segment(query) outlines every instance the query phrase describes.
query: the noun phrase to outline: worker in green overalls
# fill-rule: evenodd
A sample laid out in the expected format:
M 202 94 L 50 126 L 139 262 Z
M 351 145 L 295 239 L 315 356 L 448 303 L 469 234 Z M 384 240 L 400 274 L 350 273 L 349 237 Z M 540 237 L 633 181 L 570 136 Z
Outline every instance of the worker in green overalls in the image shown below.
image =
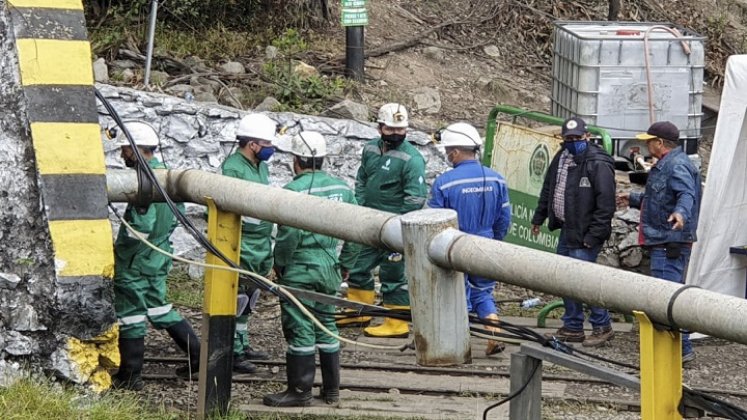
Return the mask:
M 339 341 L 321 330 L 292 303 L 281 300 L 281 318 L 284 336 L 288 345 L 286 355 L 287 391 L 263 397 L 263 404 L 270 406 L 305 406 L 311 403 L 311 391 L 315 374 L 315 354 L 318 349 L 322 376 L 322 386 L 320 397 L 328 404 L 336 404 L 339 399 Z M 339 289 L 342 279 L 341 273 L 349 270 L 353 266 L 359 246 L 351 243 L 344 243 L 339 259 L 337 253 L 338 239 L 287 226 L 279 226 L 274 255 L 279 284 L 334 296 Z M 334 177 L 321 170 L 327 153 L 325 139 L 319 132 L 303 131 L 293 138 L 289 148 L 293 156 L 294 179 L 283 188 L 290 190 L 340 202 L 356 204 L 354 193 L 344 181 Z M 317 310 L 312 311 L 328 330 L 337 334 L 334 318 L 334 305 L 320 303 L 302 299 L 303 304 Z
M 221 170 L 223 175 L 269 186 L 269 170 L 266 162 L 274 153 L 273 141 L 276 137 L 277 124 L 266 115 L 254 113 L 241 118 L 236 133 L 239 148 L 222 163 Z M 241 268 L 264 276 L 269 275 L 273 266 L 272 249 L 272 223 L 243 215 L 240 261 Z M 242 281 L 239 286 L 238 308 L 241 312 L 237 314 L 233 350 L 233 368 L 235 373 L 253 373 L 257 367 L 249 360 L 262 360 L 270 358 L 267 353 L 253 349 L 249 344 L 248 323 L 252 308 L 259 296 L 259 290 Z
M 172 258 L 150 248 L 121 224 L 114 246 L 115 262 L 114 291 L 114 303 L 119 326 L 119 346 L 121 361 L 118 373 L 113 376 L 113 387 L 140 391 L 143 387 L 141 375 L 144 353 L 144 340 L 147 330 L 146 319 L 157 329 L 165 329 L 179 347 L 189 355 L 190 365 L 176 370 L 180 376 L 188 376 L 199 369 L 199 341 L 188 321 L 183 319 L 166 299 L 167 288 L 166 283 L 167 275 L 172 265 Z M 128 205 L 123 218 L 138 232 L 155 246 L 169 253 L 173 251 L 169 238 L 177 225 L 176 218 L 166 203 L 154 203 L 144 206 Z M 158 133 L 148 124 L 137 120 L 124 123 L 142 156 L 152 169 L 167 168 L 153 154 L 159 143 Z M 139 164 L 134 151 L 124 134 L 123 130 L 118 130 L 117 144 L 121 149 L 121 155 L 127 167 L 134 168 Z M 183 211 L 183 205 L 178 206 Z
M 389 103 L 381 107 L 378 116 L 380 138 L 368 142 L 363 148 L 361 164 L 357 174 L 355 187 L 356 199 L 360 205 L 384 211 L 401 214 L 420 209 L 424 206 L 428 188 L 425 183 L 425 161 L 417 149 L 406 140 L 406 131 L 409 124 L 407 111 L 404 106 L 396 103 Z M 410 305 L 407 279 L 404 272 L 404 262 L 401 255 L 368 246 L 363 246 L 354 268 L 350 270 L 348 282 L 348 299 L 373 305 L 375 296 L 372 270 L 378 266 L 384 306 L 391 309 L 409 309 Z M 410 327 L 406 321 L 386 317 L 384 323 L 378 326 L 364 328 L 364 335 L 376 337 L 408 337 Z M 352 326 L 367 325 L 372 317 L 362 316 L 338 320 L 338 326 Z

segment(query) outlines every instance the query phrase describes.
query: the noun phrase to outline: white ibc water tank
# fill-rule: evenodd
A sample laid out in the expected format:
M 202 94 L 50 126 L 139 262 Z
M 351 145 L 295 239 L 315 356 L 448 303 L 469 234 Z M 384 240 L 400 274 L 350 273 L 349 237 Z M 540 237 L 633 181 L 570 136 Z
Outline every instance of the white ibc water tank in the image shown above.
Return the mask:
M 669 120 L 679 127 L 688 153 L 696 153 L 701 126 L 705 37 L 667 23 L 611 22 L 555 22 L 554 42 L 552 114 L 564 118 L 579 116 L 589 124 L 606 129 L 615 141 L 615 155 L 628 156 L 632 147 L 643 145 L 633 139 L 635 134 L 646 130 L 650 124 L 647 74 L 644 57 L 644 37 L 649 29 L 658 26 L 675 29 L 680 33 L 679 37 L 665 30 L 653 29 L 648 34 L 648 52 L 651 83 L 653 87 L 654 121 Z M 689 52 L 683 47 L 684 42 Z

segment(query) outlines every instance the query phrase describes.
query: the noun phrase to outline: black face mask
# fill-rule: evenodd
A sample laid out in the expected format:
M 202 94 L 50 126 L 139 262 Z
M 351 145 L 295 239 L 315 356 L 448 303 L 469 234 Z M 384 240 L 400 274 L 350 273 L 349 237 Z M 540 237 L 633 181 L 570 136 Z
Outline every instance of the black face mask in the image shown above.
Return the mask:
M 134 168 L 137 164 L 138 162 L 136 158 L 134 157 L 130 158 L 124 158 L 124 162 L 127 168 Z
M 407 134 L 390 134 L 388 135 L 382 135 L 382 139 L 388 148 L 397 148 L 404 140 Z

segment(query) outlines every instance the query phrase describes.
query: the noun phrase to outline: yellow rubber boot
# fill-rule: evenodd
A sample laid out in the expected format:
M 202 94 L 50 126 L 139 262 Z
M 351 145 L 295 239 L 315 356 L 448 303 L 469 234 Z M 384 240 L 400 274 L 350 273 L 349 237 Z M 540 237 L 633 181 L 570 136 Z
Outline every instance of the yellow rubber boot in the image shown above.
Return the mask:
M 369 327 L 364 329 L 364 335 L 371 337 L 394 338 L 407 338 L 410 332 L 409 325 L 407 321 L 391 318 L 384 318 L 384 322 L 380 325 L 375 327 Z M 383 306 L 390 309 L 405 309 L 410 310 L 409 306 L 388 305 L 386 304 Z
M 347 300 L 373 305 L 375 300 L 375 290 L 366 290 L 351 288 L 349 288 L 347 294 Z M 356 327 L 367 326 L 371 320 L 371 316 L 362 316 L 358 317 L 340 319 L 335 322 L 338 327 Z M 347 308 L 343 313 L 355 313 L 355 311 Z
M 488 356 L 499 353 L 505 350 L 505 346 L 502 342 L 493 340 L 488 340 L 487 347 L 486 345 L 485 355 Z M 495 326 L 489 325 L 485 325 L 486 329 L 497 333 L 501 331 L 501 329 Z M 491 314 L 486 317 L 487 320 L 498 322 L 499 318 L 497 314 Z

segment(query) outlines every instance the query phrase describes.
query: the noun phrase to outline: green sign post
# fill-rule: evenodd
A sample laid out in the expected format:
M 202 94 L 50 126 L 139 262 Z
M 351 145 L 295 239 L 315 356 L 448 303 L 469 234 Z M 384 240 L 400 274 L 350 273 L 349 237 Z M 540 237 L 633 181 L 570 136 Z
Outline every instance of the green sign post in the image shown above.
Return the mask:
M 367 0 L 342 0 L 341 21 L 342 26 L 363 26 L 368 25 L 368 16 L 366 6 Z

